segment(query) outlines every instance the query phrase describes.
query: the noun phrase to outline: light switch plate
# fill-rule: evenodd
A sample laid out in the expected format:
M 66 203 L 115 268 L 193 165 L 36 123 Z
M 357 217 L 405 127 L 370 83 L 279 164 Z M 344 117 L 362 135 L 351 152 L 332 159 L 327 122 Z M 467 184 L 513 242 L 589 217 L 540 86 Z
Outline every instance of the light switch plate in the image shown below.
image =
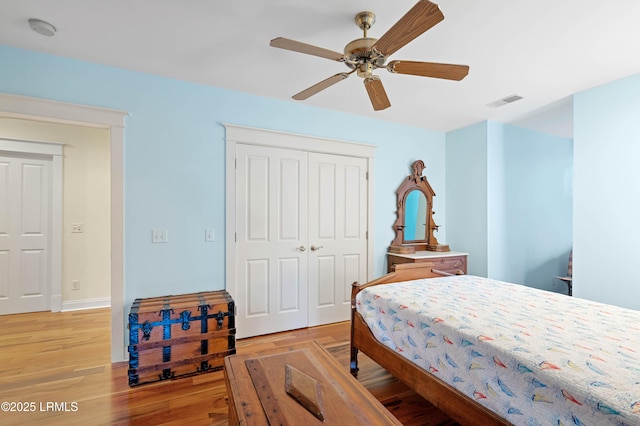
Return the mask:
M 212 229 L 205 229 L 205 242 L 212 242 L 215 240 L 214 235 L 214 230 Z
M 168 230 L 152 230 L 152 243 L 167 243 L 168 241 Z

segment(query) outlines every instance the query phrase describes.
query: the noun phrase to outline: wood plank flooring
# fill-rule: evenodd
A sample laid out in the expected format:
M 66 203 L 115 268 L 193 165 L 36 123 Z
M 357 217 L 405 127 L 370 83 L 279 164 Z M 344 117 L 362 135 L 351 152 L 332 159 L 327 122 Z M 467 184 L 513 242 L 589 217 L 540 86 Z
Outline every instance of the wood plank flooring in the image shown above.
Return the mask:
M 60 313 L 38 313 L 0 316 L 0 403 L 4 403 L 0 412 L 0 424 L 7 425 L 227 425 L 227 398 L 222 371 L 166 382 L 155 383 L 132 388 L 128 386 L 127 363 L 110 364 L 110 309 L 95 309 Z M 385 370 L 361 354 L 359 381 L 405 425 L 456 425 L 453 421 L 393 378 Z M 318 340 L 348 371 L 349 359 L 349 323 L 347 322 L 239 340 L 236 345 L 238 353 L 247 353 L 307 340 Z

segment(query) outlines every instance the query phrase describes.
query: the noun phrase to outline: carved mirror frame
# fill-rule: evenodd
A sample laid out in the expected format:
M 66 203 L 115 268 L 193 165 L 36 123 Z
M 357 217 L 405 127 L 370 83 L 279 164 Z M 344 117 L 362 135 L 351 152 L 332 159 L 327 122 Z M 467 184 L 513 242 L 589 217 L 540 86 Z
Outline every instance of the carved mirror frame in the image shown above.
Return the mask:
M 435 193 L 426 178 L 422 174 L 425 167 L 423 160 L 417 160 L 412 165 L 412 174 L 405 179 L 396 191 L 397 205 L 397 218 L 393 226 L 396 235 L 389 249 L 390 253 L 413 253 L 417 250 L 440 251 L 449 251 L 449 246 L 440 244 L 433 234 L 438 228 L 433 219 L 433 199 Z M 405 235 L 406 223 L 405 225 L 407 198 L 414 191 L 418 191 L 424 195 L 426 199 L 425 226 L 425 239 L 405 240 Z

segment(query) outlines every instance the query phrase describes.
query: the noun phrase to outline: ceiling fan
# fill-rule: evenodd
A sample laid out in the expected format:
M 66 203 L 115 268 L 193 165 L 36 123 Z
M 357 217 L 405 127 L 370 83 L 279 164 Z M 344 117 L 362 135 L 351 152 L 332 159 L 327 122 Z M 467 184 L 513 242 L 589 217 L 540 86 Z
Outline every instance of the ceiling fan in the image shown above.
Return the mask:
M 395 52 L 443 20 L 444 16 L 437 5 L 427 0 L 420 0 L 394 25 L 379 39 L 367 37 L 367 32 L 375 21 L 374 13 L 366 11 L 356 15 L 355 22 L 364 33 L 363 37 L 349 42 L 342 53 L 281 37 L 271 40 L 270 46 L 321 57 L 344 63 L 352 70 L 336 74 L 294 95 L 294 100 L 303 100 L 345 79 L 355 72 L 364 79 L 364 84 L 374 110 L 382 110 L 391 106 L 381 80 L 373 71 L 379 68 L 386 68 L 388 72 L 461 81 L 468 73 L 469 67 L 465 65 L 395 60 L 385 64 L 388 57 Z

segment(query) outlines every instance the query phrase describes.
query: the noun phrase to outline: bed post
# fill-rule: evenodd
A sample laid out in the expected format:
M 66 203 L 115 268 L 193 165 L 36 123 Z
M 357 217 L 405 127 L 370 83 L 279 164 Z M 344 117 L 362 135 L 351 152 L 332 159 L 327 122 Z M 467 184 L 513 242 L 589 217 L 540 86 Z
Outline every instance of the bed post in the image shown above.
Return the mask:
M 351 303 L 351 320 L 350 343 L 350 371 L 353 376 L 357 378 L 358 370 L 358 361 L 357 363 L 358 350 L 354 344 L 354 323 L 356 311 L 356 295 L 359 290 L 359 282 L 352 282 Z

